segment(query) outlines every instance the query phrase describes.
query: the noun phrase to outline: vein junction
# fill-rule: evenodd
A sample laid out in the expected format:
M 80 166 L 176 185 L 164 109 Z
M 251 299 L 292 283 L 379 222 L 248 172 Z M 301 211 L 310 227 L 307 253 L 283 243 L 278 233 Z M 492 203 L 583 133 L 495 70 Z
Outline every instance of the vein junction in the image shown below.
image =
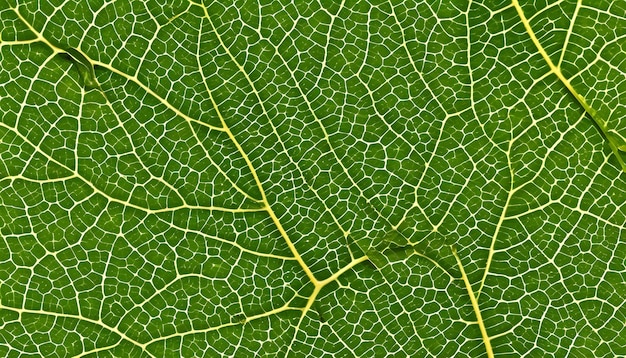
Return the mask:
M 131 206 L 148 213 L 154 213 L 177 210 L 182 208 L 191 209 L 200 209 L 239 213 L 266 211 L 294 257 L 289 259 L 296 260 L 315 289 L 308 298 L 305 306 L 300 308 L 289 306 L 290 302 L 279 308 L 253 316 L 248 316 L 241 320 L 216 326 L 201 330 L 196 330 L 159 337 L 147 342 L 140 342 L 128 337 L 127 332 L 122 332 L 118 328 L 106 324 L 100 320 L 91 320 L 81 315 L 65 315 L 65 317 L 88 322 L 99 325 L 119 335 L 121 339 L 118 343 L 108 348 L 114 347 L 124 340 L 132 343 L 140 348 L 150 356 L 153 355 L 146 349 L 150 344 L 176 336 L 216 330 L 225 327 L 248 322 L 289 310 L 298 310 L 302 312 L 296 328 L 296 334 L 304 318 L 310 310 L 322 289 L 327 285 L 335 281 L 342 275 L 359 264 L 368 260 L 368 256 L 355 257 L 343 267 L 330 276 L 324 279 L 318 279 L 304 260 L 271 206 L 258 174 L 246 152 L 230 129 L 220 111 L 208 85 L 206 87 L 212 104 L 219 118 L 221 126 L 212 126 L 190 117 L 183 113 L 164 98 L 156 93 L 134 76 L 123 72 L 109 64 L 93 60 L 78 49 L 64 50 L 52 44 L 25 19 L 17 8 L 13 9 L 22 22 L 32 31 L 36 38 L 27 42 L 41 42 L 52 48 L 52 56 L 64 53 L 70 54 L 86 72 L 85 80 L 95 82 L 94 65 L 106 69 L 133 82 L 179 116 L 189 122 L 200 124 L 212 130 L 226 133 L 244 160 L 253 177 L 262 198 L 257 199 L 245 193 L 246 196 L 260 205 L 252 209 L 211 207 L 192 207 L 186 204 L 180 207 L 152 210 L 132 205 L 127 202 L 119 200 L 120 204 Z M 79 178 L 96 191 L 97 189 L 85 178 L 81 177 L 76 169 L 69 178 Z M 60 313 L 44 311 L 27 312 L 62 317 Z M 0 305 L 0 309 L 8 309 L 20 312 L 26 312 L 26 310 L 7 307 Z M 117 201 L 105 193 L 101 193 L 109 200 Z M 229 54 L 228 48 L 222 44 Z M 239 66 L 240 70 L 244 71 L 243 67 Z M 55 160 L 51 156 L 50 160 Z

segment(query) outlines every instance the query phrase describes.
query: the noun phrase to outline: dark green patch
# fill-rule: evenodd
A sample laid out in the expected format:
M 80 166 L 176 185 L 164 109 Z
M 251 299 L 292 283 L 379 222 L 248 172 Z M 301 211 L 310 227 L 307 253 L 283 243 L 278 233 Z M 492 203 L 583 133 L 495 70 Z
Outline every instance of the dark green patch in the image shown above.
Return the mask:
M 68 49 L 64 49 L 66 50 L 65 57 L 72 62 L 78 71 L 80 75 L 82 81 L 81 85 L 87 89 L 92 89 L 99 88 L 99 86 L 95 73 L 94 67 L 92 63 L 81 51 L 71 48 Z

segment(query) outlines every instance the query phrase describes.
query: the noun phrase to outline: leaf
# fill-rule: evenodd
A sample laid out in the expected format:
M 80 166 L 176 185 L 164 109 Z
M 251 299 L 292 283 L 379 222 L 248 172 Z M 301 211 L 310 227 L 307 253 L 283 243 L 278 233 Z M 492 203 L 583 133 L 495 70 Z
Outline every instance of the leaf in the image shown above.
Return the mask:
M 496 1 L 188 2 L 120 1 L 60 2 L 4 0 L 0 5 L 0 357 L 358 356 L 429 357 L 613 357 L 626 355 L 626 245 L 626 180 L 624 144 L 626 133 L 626 7 L 622 1 Z

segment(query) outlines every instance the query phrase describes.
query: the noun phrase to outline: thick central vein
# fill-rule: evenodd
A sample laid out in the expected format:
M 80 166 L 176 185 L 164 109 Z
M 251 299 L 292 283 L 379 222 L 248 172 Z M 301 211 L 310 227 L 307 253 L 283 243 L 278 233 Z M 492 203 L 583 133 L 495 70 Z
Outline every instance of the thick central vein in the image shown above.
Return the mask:
M 227 124 L 225 119 L 221 113 L 207 83 L 205 85 L 209 98 L 221 122 L 221 127 L 210 126 L 186 115 L 159 96 L 135 77 L 122 72 L 110 65 L 93 60 L 85 56 L 85 60 L 92 64 L 103 67 L 136 83 L 148 93 L 156 97 L 177 115 L 185 119 L 189 122 L 197 122 L 213 130 L 225 132 L 244 160 L 253 177 L 261 196 L 262 208 L 248 209 L 236 209 L 231 211 L 236 212 L 259 211 L 263 210 L 267 212 L 282 237 L 286 243 L 293 256 L 314 286 L 313 292 L 309 297 L 305 306 L 301 308 L 302 313 L 298 327 L 312 306 L 321 290 L 330 283 L 335 281 L 342 275 L 364 261 L 370 260 L 367 256 L 353 258 L 350 262 L 330 276 L 324 279 L 317 279 L 310 268 L 304 260 L 271 206 L 259 176 L 247 154 Z M 55 55 L 66 51 L 52 44 L 40 33 L 22 17 L 16 7 L 14 11 L 37 37 L 34 41 L 41 41 L 50 47 Z M 279 309 L 266 312 L 260 315 L 246 318 L 246 322 L 252 320 L 292 308 L 287 305 Z M 146 346 L 154 342 L 141 343 L 133 341 L 121 332 L 114 331 L 120 334 L 122 338 L 130 341 L 145 350 Z M 219 40 L 222 46 L 230 55 L 234 59 L 221 39 L 218 34 Z M 237 63 L 241 71 L 245 73 L 241 65 Z M 211 330 L 222 328 L 220 327 L 211 327 Z M 167 339 L 169 337 L 161 337 L 157 340 Z M 202 73 L 202 67 L 199 62 L 199 68 Z M 51 312 L 46 312 L 46 314 L 58 314 Z M 255 199 L 245 193 L 250 199 Z M 210 22 L 208 13 L 205 14 Z M 226 210 L 222 208 L 211 208 Z
M 589 105 L 581 94 L 577 92 L 569 80 L 563 74 L 560 67 L 561 62 L 556 66 L 546 51 L 541 44 L 532 28 L 528 19 L 525 15 L 522 8 L 517 0 L 512 0 L 512 3 L 518 14 L 525 29 L 533 43 L 549 67 L 551 73 L 554 73 L 557 77 L 585 110 L 596 124 L 607 141 L 611 149 L 621 166 L 623 171 L 626 172 L 626 163 L 622 158 L 617 145 L 611 139 L 606 121 L 599 116 L 598 112 Z M 580 6 L 583 0 L 578 0 L 577 11 Z M 573 26 L 573 24 L 568 33 L 568 38 Z M 564 47 L 563 52 L 566 51 Z

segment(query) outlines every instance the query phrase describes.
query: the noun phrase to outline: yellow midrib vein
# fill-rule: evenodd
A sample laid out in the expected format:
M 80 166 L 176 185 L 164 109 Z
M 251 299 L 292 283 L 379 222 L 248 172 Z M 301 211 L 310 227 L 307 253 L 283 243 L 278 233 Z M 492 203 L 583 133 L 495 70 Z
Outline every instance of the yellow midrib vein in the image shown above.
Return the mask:
M 486 328 L 478 303 L 476 296 L 474 293 L 461 261 L 459 257 L 455 248 L 451 247 L 453 255 L 457 263 L 459 268 L 474 311 L 476 316 L 479 327 L 485 347 L 488 358 L 493 358 L 494 356 L 493 349 L 491 344 L 491 340 L 486 330 Z
M 525 15 L 522 8 L 517 0 L 512 0 L 512 3 L 517 12 L 526 31 L 540 54 L 550 68 L 550 72 L 554 73 L 557 77 L 565 86 L 568 90 L 576 99 L 579 103 L 590 116 L 600 130 L 607 141 L 611 149 L 621 166 L 623 171 L 626 172 L 626 164 L 622 158 L 617 146 L 610 138 L 608 131 L 607 123 L 603 119 L 599 117 L 597 111 L 590 106 L 586 101 L 583 96 L 576 91 L 569 80 L 563 74 L 559 65 L 555 65 L 539 41 L 534 32 L 527 17 Z M 583 0 L 578 0 L 578 8 Z M 564 47 L 561 51 L 565 51 Z
M 269 204 L 267 197 L 256 171 L 250 160 L 238 141 L 228 127 L 224 119 L 218 109 L 217 104 L 212 97 L 210 92 L 211 101 L 217 112 L 223 127 L 215 127 L 199 121 L 184 114 L 160 97 L 149 88 L 133 77 L 128 75 L 105 63 L 93 60 L 83 54 L 93 65 L 98 65 L 118 74 L 129 80 L 131 80 L 152 95 L 156 97 L 177 115 L 190 122 L 197 122 L 212 129 L 217 131 L 226 132 L 230 139 L 243 157 L 253 176 L 262 196 L 261 202 L 265 205 L 261 208 L 243 209 L 239 208 L 233 209 L 217 207 L 197 207 L 203 209 L 236 212 L 246 212 L 267 211 L 270 217 L 276 226 L 281 235 L 285 240 L 290 250 L 313 284 L 320 289 L 328 283 L 336 279 L 339 273 L 343 273 L 345 268 L 350 268 L 355 264 L 367 260 L 367 256 L 362 257 L 354 260 L 336 274 L 324 280 L 317 279 L 301 256 L 282 225 L 278 217 Z M 53 54 L 64 53 L 64 50 L 54 45 L 50 42 L 40 33 L 22 16 L 17 7 L 13 8 L 13 10 L 23 23 L 35 34 L 36 38 L 27 42 L 36 42 L 40 41 L 46 44 L 53 52 Z M 151 210 L 156 212 L 173 210 L 168 208 L 160 210 Z M 193 207 L 184 206 L 189 208 Z
M 208 87 L 209 97 L 218 115 L 222 126 L 218 127 L 206 124 L 188 116 L 159 96 L 147 86 L 140 82 L 136 77 L 128 75 L 108 64 L 92 60 L 77 49 L 91 64 L 105 68 L 135 83 L 151 95 L 157 98 L 177 115 L 190 122 L 197 122 L 215 131 L 225 132 L 236 147 L 252 174 L 262 197 L 263 207 L 250 209 L 233 209 L 214 207 L 207 208 L 200 207 L 204 209 L 238 212 L 245 212 L 266 211 L 270 217 L 292 253 L 294 257 L 315 287 L 313 292 L 309 297 L 306 306 L 301 308 L 302 314 L 298 326 L 311 307 L 321 290 L 330 283 L 336 281 L 339 277 L 359 264 L 370 259 L 366 256 L 354 258 L 346 265 L 330 276 L 324 279 L 317 279 L 310 268 L 304 260 L 271 206 L 261 181 L 249 157 L 226 123 Z M 20 13 L 16 6 L 13 10 L 26 26 L 35 34 L 36 38 L 27 42 L 42 42 L 52 49 L 53 55 L 66 52 L 49 41 L 30 24 Z M 288 309 L 295 309 L 287 305 L 278 310 L 274 310 L 255 316 L 246 318 L 246 322 L 260 317 L 264 317 Z M 144 351 L 151 342 L 141 344 L 131 340 L 119 332 L 123 338 L 141 347 Z M 155 212 L 164 211 L 169 209 L 153 210 Z M 210 330 L 219 329 L 221 327 L 211 327 Z M 167 339 L 169 337 L 162 337 L 157 340 Z M 228 51 L 227 47 L 222 43 L 223 47 Z M 78 176 L 77 171 L 73 175 Z M 185 207 L 193 208 L 186 205 Z

